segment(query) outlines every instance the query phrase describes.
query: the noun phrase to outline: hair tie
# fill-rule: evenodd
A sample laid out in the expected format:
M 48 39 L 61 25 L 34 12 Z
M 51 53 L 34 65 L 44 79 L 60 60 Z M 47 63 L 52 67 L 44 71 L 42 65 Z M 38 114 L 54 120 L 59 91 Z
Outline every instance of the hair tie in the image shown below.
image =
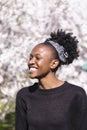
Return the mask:
M 53 41 L 49 40 L 47 42 L 51 44 L 56 50 L 58 54 L 60 60 L 65 63 L 68 57 L 68 53 L 65 51 L 64 47 L 57 43 Z

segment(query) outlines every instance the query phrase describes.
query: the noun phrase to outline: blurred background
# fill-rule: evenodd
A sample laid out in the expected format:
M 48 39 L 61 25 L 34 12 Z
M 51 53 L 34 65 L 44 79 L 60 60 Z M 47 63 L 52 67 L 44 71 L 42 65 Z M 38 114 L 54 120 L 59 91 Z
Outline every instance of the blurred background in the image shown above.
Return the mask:
M 66 80 L 71 83 L 78 85 L 84 88 L 84 89 L 87 93 L 87 1 L 85 0 L 42 0 L 8 0 L 0 0 L 0 130 L 14 130 L 15 110 L 15 100 L 17 92 L 22 88 L 30 85 L 37 81 L 35 80 L 31 80 L 29 77 L 28 72 L 28 68 L 27 64 L 28 62 L 29 54 L 32 48 L 37 44 L 44 41 L 45 39 L 49 37 L 50 33 L 50 32 L 55 31 L 59 28 L 59 29 L 63 29 L 67 31 L 67 32 L 71 32 L 78 38 L 79 42 L 78 46 L 79 46 L 80 55 L 79 58 L 70 65 L 68 67 L 64 66 L 58 70 L 57 75 L 60 79 L 65 80 Z

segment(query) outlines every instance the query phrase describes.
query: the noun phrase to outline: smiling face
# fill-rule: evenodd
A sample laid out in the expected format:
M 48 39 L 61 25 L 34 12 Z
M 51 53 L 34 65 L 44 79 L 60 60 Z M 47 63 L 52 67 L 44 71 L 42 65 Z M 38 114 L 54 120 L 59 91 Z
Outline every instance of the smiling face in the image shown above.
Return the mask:
M 44 77 L 48 75 L 48 74 L 52 74 L 53 73 L 52 70 L 56 68 L 54 67 L 57 67 L 58 63 L 58 60 L 54 59 L 53 60 L 53 56 L 52 49 L 51 48 L 43 44 L 40 44 L 36 46 L 32 51 L 30 55 L 30 58 L 28 63 L 29 69 L 29 74 L 31 78 L 35 78 L 39 79 Z

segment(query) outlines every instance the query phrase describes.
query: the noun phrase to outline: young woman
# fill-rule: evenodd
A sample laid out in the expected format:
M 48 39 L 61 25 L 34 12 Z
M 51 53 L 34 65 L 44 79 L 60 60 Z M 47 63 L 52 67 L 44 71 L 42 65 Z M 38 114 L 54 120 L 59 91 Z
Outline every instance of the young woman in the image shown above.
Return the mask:
M 39 44 L 34 47 L 30 55 L 30 58 L 28 63 L 29 69 L 29 74 L 31 78 L 37 78 L 38 82 L 31 86 L 23 88 L 17 93 L 16 104 L 16 120 L 15 124 L 16 126 L 16 130 L 87 130 L 87 99 L 85 91 L 80 87 L 69 83 L 67 81 L 63 81 L 59 80 L 56 76 L 56 72 L 58 68 L 62 65 L 64 65 L 72 63 L 74 59 L 77 59 L 78 55 L 78 50 L 77 45 L 78 41 L 76 37 L 72 36 L 72 33 L 66 33 L 65 31 L 59 30 L 57 32 L 53 33 L 51 33 L 51 37 L 44 42 Z

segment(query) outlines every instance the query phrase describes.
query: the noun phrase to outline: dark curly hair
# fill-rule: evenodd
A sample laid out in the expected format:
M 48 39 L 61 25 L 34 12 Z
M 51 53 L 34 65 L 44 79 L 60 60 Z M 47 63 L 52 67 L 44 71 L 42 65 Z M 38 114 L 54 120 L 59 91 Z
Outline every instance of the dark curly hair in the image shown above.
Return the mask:
M 69 64 L 73 62 L 73 60 L 78 58 L 79 54 L 78 48 L 77 45 L 78 41 L 76 37 L 77 36 L 73 36 L 73 33 L 67 33 L 61 29 L 59 30 L 58 28 L 57 32 L 53 32 L 50 34 L 50 38 L 45 41 L 45 42 L 43 43 L 48 45 L 48 42 L 49 40 L 55 42 L 64 47 L 65 51 L 68 53 L 68 57 L 66 61 L 66 62 L 63 63 L 60 59 L 59 62 L 60 60 L 60 65 L 67 64 Z

